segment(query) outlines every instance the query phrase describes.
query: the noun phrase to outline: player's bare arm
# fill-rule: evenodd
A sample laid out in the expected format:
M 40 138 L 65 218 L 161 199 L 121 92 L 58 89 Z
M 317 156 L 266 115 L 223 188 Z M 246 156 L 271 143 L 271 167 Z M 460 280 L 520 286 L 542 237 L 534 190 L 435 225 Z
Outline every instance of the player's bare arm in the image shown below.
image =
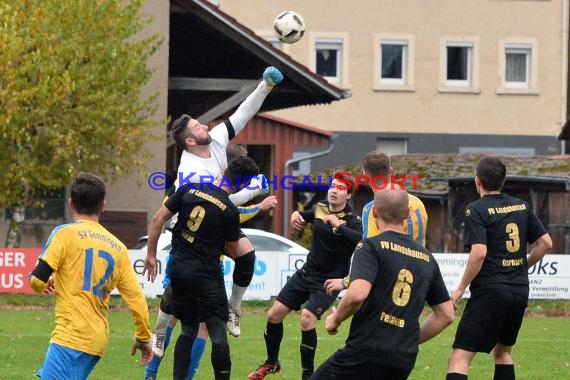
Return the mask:
M 464 294 L 465 290 L 471 283 L 480 271 L 484 261 L 487 253 L 487 249 L 486 245 L 482 244 L 473 244 L 469 255 L 467 264 L 461 280 L 457 288 L 453 293 L 452 297 L 453 304 L 456 309 L 457 305 L 457 300 L 461 298 Z
M 338 328 L 345 320 L 358 311 L 371 291 L 372 284 L 366 280 L 358 279 L 350 283 L 352 284 L 343 297 L 336 310 L 334 310 L 332 314 L 327 317 L 325 324 L 327 332 L 332 335 L 336 334 Z
M 432 312 L 421 326 L 419 343 L 421 344 L 429 340 L 437 335 L 453 322 L 455 317 L 453 302 L 450 300 L 440 304 L 431 306 Z
M 157 275 L 157 263 L 156 258 L 158 239 L 162 231 L 162 227 L 165 222 L 172 217 L 173 214 L 166 206 L 162 205 L 153 217 L 150 225 L 148 242 L 147 253 L 145 260 L 143 272 L 143 277 L 146 273 L 148 281 L 154 282 Z
M 530 253 L 527 257 L 528 267 L 530 268 L 542 259 L 552 248 L 553 244 L 551 238 L 549 234 L 544 234 L 536 241 L 533 248 Z

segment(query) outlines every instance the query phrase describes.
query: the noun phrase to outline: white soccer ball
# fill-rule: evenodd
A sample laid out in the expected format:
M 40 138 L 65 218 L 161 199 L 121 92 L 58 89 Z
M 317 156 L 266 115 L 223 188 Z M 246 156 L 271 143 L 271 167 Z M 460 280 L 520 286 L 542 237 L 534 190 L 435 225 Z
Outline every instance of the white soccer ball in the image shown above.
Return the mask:
M 274 21 L 273 26 L 276 36 L 281 42 L 291 44 L 297 42 L 303 37 L 305 30 L 305 21 L 301 15 L 293 11 L 285 11 L 277 15 Z

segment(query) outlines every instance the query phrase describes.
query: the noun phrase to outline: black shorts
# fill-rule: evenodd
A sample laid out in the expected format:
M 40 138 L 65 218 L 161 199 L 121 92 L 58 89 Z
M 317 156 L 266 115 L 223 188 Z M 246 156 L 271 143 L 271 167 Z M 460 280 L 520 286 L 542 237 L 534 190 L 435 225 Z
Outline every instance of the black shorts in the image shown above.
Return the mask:
M 364 359 L 362 355 L 351 353 L 350 349 L 346 347 L 337 351 L 318 368 L 310 379 L 321 380 L 348 380 L 352 379 L 365 380 L 385 379 L 396 380 L 403 380 L 407 379 L 413 368 L 402 368 L 394 367 Z
M 490 353 L 497 343 L 507 346 L 513 346 L 516 342 L 528 301 L 528 294 L 522 294 L 502 289 L 489 289 L 476 294 L 472 294 L 467 303 L 456 332 L 455 340 L 452 347 L 471 352 L 481 352 Z
M 277 296 L 277 300 L 292 310 L 300 310 L 301 306 L 311 312 L 319 319 L 322 315 L 332 304 L 338 297 L 339 292 L 335 292 L 331 295 L 327 295 L 324 285 L 326 278 L 311 276 L 307 275 L 303 269 L 301 269 L 294 273 L 281 290 Z
M 223 278 L 222 274 L 208 276 L 191 270 L 185 270 L 182 265 L 173 265 L 171 269 L 171 279 L 172 295 L 170 307 L 174 316 L 186 324 L 193 324 L 204 321 L 215 316 L 226 322 L 229 314 L 227 297 Z

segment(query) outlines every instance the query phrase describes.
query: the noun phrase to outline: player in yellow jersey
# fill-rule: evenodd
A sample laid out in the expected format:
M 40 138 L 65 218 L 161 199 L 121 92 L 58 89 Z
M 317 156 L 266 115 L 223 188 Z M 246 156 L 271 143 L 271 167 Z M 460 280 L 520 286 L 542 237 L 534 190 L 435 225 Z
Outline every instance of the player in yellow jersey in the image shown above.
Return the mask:
M 377 177 L 379 183 L 371 183 L 372 190 L 375 194 L 377 188 L 394 185 L 387 185 L 387 179 L 391 178 L 394 174 L 391 164 L 390 157 L 384 153 L 377 151 L 373 151 L 364 155 L 361 161 L 362 170 L 364 175 L 370 178 Z M 420 199 L 408 193 L 410 211 L 408 218 L 403 222 L 404 231 L 418 243 L 425 247 L 426 243 L 426 232 L 428 217 L 425 207 Z M 362 214 L 363 232 L 363 240 L 372 237 L 379 235 L 379 231 L 374 213 L 374 199 L 364 206 Z M 342 279 L 330 279 L 325 282 L 325 287 L 329 293 L 347 288 L 350 281 L 349 276 Z
M 96 364 L 105 352 L 109 336 L 108 313 L 109 294 L 116 287 L 131 310 L 136 325 L 135 340 L 132 346 L 132 356 L 137 350 L 141 351 L 140 364 L 147 364 L 152 358 L 151 334 L 148 307 L 129 258 L 126 246 L 98 222 L 105 205 L 105 186 L 102 180 L 93 174 L 79 173 L 72 184 L 69 205 L 74 214 L 74 222 L 56 227 L 50 236 L 36 266 L 29 276 L 30 285 L 37 293 L 55 293 L 55 327 L 52 333 L 44 362 L 37 374 L 42 380 L 69 379 L 86 379 Z

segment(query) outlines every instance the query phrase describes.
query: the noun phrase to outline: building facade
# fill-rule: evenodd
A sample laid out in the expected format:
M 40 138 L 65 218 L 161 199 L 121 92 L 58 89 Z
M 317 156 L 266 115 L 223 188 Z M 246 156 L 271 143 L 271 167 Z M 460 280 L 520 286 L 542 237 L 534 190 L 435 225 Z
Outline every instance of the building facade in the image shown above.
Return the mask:
M 311 171 L 357 161 L 365 151 L 379 149 L 391 154 L 420 153 L 470 153 L 477 152 L 522 155 L 547 155 L 560 153 L 565 148 L 557 138 L 567 117 L 568 0 L 495 1 L 491 0 L 414 0 L 403 2 L 376 0 L 349 2 L 342 0 L 219 0 L 219 8 L 262 36 L 272 38 L 272 19 L 283 10 L 290 9 L 299 12 L 306 20 L 306 33 L 300 42 L 283 47 L 291 57 L 336 85 L 351 92 L 352 98 L 329 105 L 291 108 L 275 112 L 278 116 L 334 132 L 338 135 L 337 154 L 312 162 Z

